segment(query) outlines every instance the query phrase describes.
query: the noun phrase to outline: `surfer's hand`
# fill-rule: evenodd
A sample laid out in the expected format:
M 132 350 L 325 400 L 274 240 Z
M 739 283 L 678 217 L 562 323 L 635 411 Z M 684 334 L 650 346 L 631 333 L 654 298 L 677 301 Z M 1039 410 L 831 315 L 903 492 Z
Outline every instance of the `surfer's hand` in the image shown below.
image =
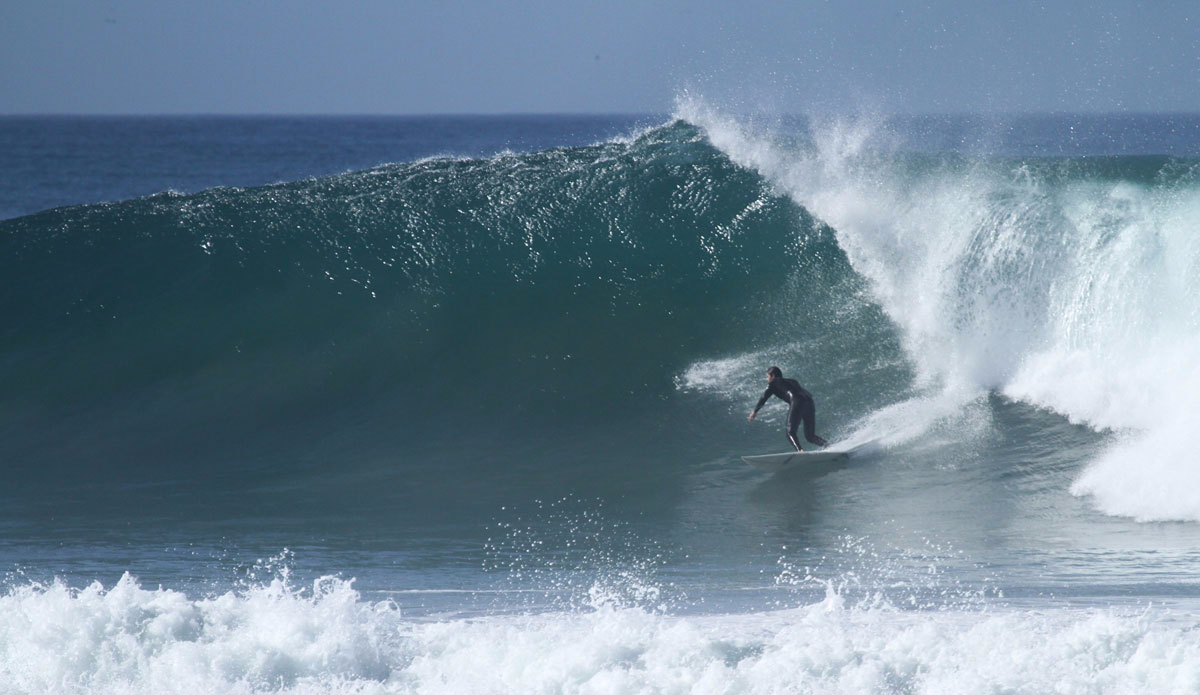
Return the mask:
M 756 412 L 752 412 L 748 417 L 748 421 L 753 422 L 756 416 Z

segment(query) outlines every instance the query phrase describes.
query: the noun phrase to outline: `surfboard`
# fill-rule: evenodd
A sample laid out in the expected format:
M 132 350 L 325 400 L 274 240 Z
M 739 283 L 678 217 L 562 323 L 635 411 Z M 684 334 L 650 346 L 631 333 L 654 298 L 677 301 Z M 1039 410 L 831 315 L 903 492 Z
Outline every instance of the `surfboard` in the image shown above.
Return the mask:
M 777 472 L 785 470 L 814 467 L 822 467 L 826 464 L 844 463 L 849 461 L 849 451 L 827 450 L 794 452 L 749 456 L 741 457 L 746 463 L 759 469 L 770 472 Z

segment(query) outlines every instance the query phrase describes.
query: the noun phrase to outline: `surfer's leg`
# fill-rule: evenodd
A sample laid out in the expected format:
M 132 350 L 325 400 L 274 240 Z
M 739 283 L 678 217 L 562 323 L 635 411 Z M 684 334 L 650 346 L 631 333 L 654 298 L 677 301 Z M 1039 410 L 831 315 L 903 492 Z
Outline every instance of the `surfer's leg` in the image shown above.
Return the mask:
M 793 403 L 790 407 L 787 423 L 787 433 L 789 439 L 799 453 L 803 451 L 797 433 L 801 418 L 797 404 Z
M 815 434 L 815 404 L 813 400 L 809 399 L 801 399 L 802 401 L 798 406 L 799 413 L 798 414 L 803 420 L 805 437 L 808 441 L 821 447 L 829 445 L 827 441 Z

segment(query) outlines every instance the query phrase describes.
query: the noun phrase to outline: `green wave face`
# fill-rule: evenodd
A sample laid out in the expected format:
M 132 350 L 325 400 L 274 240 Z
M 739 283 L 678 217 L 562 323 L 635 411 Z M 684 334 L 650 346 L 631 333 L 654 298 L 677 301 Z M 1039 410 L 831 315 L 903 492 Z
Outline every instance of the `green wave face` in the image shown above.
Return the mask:
M 58 209 L 0 223 L 4 276 L 0 403 L 22 469 L 117 470 L 122 476 L 293 465 L 299 458 L 319 468 L 328 460 L 367 466 L 383 455 L 456 460 L 462 449 L 521 452 L 536 444 L 557 451 L 605 439 L 629 455 L 651 448 L 696 447 L 704 440 L 662 441 L 661 431 L 682 431 L 726 408 L 680 390 L 678 376 L 698 360 L 803 343 L 803 360 L 841 364 L 854 351 L 897 353 L 890 325 L 869 301 L 829 229 L 757 175 L 732 163 L 688 123 L 675 122 L 628 141 L 479 160 L 435 159 L 253 189 L 221 188 L 184 196 L 168 194 L 118 203 Z M 817 377 L 817 385 L 846 377 L 835 369 Z M 761 369 L 755 365 L 748 388 L 756 392 Z M 879 355 L 859 354 L 852 361 L 876 361 Z

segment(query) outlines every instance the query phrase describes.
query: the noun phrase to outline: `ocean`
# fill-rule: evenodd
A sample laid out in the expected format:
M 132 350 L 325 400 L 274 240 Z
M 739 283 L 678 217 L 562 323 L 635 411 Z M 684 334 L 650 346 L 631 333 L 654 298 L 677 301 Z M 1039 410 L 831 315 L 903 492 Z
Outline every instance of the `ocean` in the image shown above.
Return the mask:
M 0 131 L 0 693 L 1200 693 L 1200 463 L 1192 422 L 1200 410 L 1200 116 L 1171 114 L 1006 116 L 750 115 L 684 97 L 671 115 L 382 117 L 3 117 Z M 762 473 L 738 457 L 787 450 L 785 405 L 776 400 L 747 422 L 772 364 L 815 394 L 818 434 L 858 454 L 834 470 Z

